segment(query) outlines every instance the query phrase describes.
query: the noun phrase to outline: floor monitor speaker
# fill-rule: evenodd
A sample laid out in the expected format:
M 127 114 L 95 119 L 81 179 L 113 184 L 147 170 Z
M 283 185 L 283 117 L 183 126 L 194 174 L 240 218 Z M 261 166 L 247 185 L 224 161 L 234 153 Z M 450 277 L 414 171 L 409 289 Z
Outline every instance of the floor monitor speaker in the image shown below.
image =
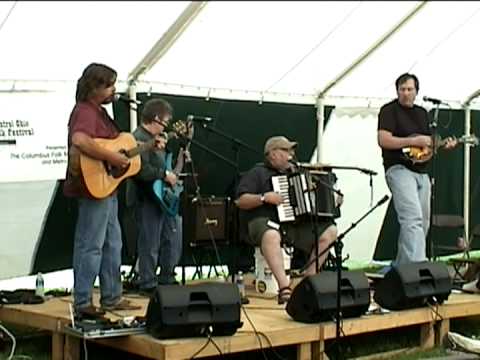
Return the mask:
M 334 319 L 337 307 L 337 273 L 334 271 L 323 271 L 317 274 L 305 277 L 294 289 L 286 308 L 287 312 L 294 320 L 307 323 L 312 323 Z M 370 302 L 370 292 L 368 280 L 365 274 L 361 271 L 344 271 L 341 273 L 340 300 L 342 316 L 343 318 L 360 316 L 368 310 Z
M 233 335 L 242 324 L 240 320 L 240 313 L 241 299 L 237 284 L 212 282 L 185 286 L 173 285 L 158 285 L 147 307 L 146 322 L 147 331 L 156 338 L 170 338 L 204 336 L 211 332 L 212 335 L 225 336 Z
M 394 266 L 386 273 L 384 278 L 378 282 L 375 289 L 374 298 L 375 302 L 385 309 L 394 310 L 400 310 L 421 307 L 431 303 L 442 303 L 447 300 L 451 292 L 452 286 L 452 281 L 449 274 L 447 266 L 443 263 L 437 262 L 416 262 L 414 263 L 402 264 Z

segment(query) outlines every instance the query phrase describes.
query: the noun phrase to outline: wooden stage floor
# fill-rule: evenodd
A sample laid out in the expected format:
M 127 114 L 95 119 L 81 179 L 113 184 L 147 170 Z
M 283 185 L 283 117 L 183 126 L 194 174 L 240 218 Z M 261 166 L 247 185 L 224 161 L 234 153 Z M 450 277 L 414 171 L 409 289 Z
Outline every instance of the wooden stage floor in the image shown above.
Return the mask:
M 297 345 L 297 359 L 324 359 L 324 341 L 335 338 L 336 330 L 334 321 L 311 324 L 305 324 L 293 321 L 285 311 L 285 305 L 276 305 L 276 299 L 259 298 L 252 292 L 246 292 L 251 302 L 242 309 L 243 326 L 232 336 L 212 337 L 218 348 L 211 342 L 194 358 L 219 355 L 219 350 L 224 354 L 236 353 L 264 348 L 292 345 Z M 433 347 L 442 341 L 449 330 L 449 319 L 455 318 L 476 316 L 480 315 L 480 295 L 452 293 L 444 304 L 434 308 L 429 307 L 383 313 L 374 313 L 351 319 L 344 319 L 342 337 L 415 325 L 420 327 L 419 345 L 423 348 Z M 0 308 L 0 321 L 48 330 L 52 332 L 52 359 L 74 360 L 79 359 L 81 339 L 64 334 L 64 326 L 70 324 L 69 304 L 72 302 L 70 297 L 48 299 L 45 303 L 36 305 L 7 305 Z M 207 343 L 206 338 L 188 338 L 164 340 L 158 340 L 147 334 L 90 340 L 121 350 L 153 359 L 189 359 Z M 113 320 L 118 320 L 122 316 L 145 316 L 148 298 L 126 294 L 127 298 L 142 306 L 141 310 L 107 314 Z

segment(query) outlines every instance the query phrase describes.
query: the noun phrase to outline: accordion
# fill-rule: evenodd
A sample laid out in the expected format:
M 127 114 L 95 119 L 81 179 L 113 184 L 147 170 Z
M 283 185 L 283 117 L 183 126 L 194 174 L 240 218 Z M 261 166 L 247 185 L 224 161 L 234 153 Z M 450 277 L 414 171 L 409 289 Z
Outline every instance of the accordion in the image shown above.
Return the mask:
M 336 181 L 335 173 L 323 171 L 312 171 L 308 180 L 305 173 L 296 172 L 283 175 L 273 176 L 271 179 L 274 191 L 280 194 L 284 200 L 281 204 L 277 206 L 277 214 L 281 223 L 285 222 L 300 221 L 312 215 L 335 218 L 340 216 L 338 207 L 335 204 L 335 197 L 333 187 Z

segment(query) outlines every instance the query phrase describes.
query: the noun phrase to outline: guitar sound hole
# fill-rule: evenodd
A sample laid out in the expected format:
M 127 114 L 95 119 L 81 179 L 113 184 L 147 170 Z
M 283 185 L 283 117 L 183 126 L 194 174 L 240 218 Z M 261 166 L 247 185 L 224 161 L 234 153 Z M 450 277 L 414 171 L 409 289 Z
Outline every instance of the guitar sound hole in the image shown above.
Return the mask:
M 128 164 L 128 166 L 122 169 L 123 168 L 116 167 L 111 165 L 107 162 L 104 162 L 104 166 L 106 171 L 108 175 L 113 177 L 114 178 L 119 178 L 125 174 L 128 170 L 130 166 L 130 164 Z

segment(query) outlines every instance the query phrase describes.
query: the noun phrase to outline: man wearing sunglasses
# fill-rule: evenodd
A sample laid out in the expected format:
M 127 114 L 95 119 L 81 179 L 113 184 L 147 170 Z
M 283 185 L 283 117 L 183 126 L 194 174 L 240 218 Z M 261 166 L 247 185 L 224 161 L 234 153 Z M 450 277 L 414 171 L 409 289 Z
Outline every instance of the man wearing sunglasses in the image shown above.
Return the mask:
M 181 219 L 179 215 L 171 216 L 163 211 L 157 203 L 152 193 L 152 184 L 155 180 L 160 179 L 170 186 L 175 186 L 177 178 L 174 172 L 166 169 L 165 145 L 167 141 L 165 131 L 172 117 L 172 107 L 168 102 L 162 99 L 156 98 L 145 103 L 141 118 L 141 123 L 133 133 L 138 142 L 148 142 L 154 138 L 158 139 L 157 147 L 152 151 L 148 151 L 141 154 L 141 170 L 127 186 L 127 204 L 134 205 L 136 221 L 138 228 L 137 244 L 136 283 L 139 287 L 142 294 L 151 295 L 154 291 L 158 283 L 163 284 L 175 284 L 174 269 L 180 260 L 182 249 L 182 231 Z M 185 152 L 181 147 L 178 155 L 176 168 L 183 167 Z M 158 280 L 156 274 L 157 266 L 160 266 L 160 274 Z

